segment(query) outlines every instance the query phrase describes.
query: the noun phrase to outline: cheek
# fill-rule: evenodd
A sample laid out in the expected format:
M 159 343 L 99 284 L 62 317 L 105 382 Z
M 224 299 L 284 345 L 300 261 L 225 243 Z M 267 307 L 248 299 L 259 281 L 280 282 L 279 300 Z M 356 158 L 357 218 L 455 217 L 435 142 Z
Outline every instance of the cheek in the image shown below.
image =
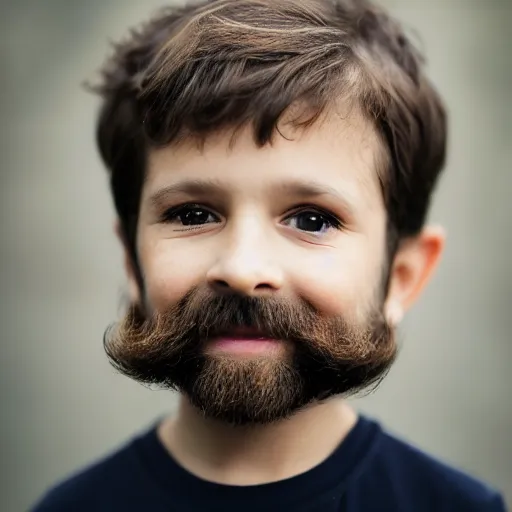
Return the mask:
M 377 256 L 379 252 L 374 249 L 370 250 L 366 239 L 361 238 L 358 243 L 348 244 L 342 248 L 338 248 L 323 254 L 313 255 L 305 268 L 308 270 L 297 274 L 298 293 L 309 300 L 320 311 L 326 315 L 341 315 L 356 322 L 364 321 L 374 300 L 376 287 L 380 276 L 380 263 Z
M 146 300 L 152 309 L 162 311 L 179 300 L 193 287 L 199 284 L 199 280 L 204 274 L 204 258 L 200 257 L 193 251 L 179 247 L 179 244 L 172 244 L 172 240 L 161 240 L 151 244 L 147 244 L 140 253 L 140 257 L 143 270 L 146 295 Z

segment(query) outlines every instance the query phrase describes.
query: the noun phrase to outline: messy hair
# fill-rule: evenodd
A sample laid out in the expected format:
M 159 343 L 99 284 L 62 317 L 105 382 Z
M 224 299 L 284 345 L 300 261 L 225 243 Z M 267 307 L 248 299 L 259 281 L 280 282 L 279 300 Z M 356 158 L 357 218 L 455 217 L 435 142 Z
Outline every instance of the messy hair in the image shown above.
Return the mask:
M 295 121 L 306 129 L 340 100 L 354 104 L 373 125 L 381 141 L 386 164 L 384 172 L 379 174 L 388 217 L 388 243 L 395 248 L 399 241 L 419 233 L 425 221 L 433 189 L 444 164 L 446 145 L 446 113 L 438 94 L 424 73 L 424 60 L 397 22 L 384 11 L 366 0 L 202 0 L 183 6 L 168 7 L 117 45 L 101 72 L 101 81 L 94 87 L 103 100 L 97 127 L 97 141 L 101 155 L 109 171 L 111 187 L 123 237 L 136 263 L 136 225 L 148 151 L 155 147 L 178 143 L 191 138 L 202 140 L 220 130 L 251 126 L 256 145 L 270 144 L 279 131 L 278 124 L 285 111 L 297 104 L 306 105 Z

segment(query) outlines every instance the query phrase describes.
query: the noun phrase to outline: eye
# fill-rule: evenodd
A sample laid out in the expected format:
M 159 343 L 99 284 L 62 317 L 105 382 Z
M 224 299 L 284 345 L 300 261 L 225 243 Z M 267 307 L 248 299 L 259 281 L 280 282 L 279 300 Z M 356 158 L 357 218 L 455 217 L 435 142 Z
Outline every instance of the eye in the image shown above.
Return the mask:
M 192 228 L 201 226 L 213 222 L 215 223 L 220 222 L 219 218 L 207 209 L 200 205 L 188 204 L 175 207 L 168 210 L 165 213 L 162 220 L 167 223 L 172 224 L 176 223 L 184 227 Z
M 333 228 L 338 230 L 342 228 L 342 222 L 332 215 L 311 209 L 309 210 L 304 210 L 295 213 L 286 219 L 285 223 L 294 228 L 302 231 L 314 234 L 324 234 Z

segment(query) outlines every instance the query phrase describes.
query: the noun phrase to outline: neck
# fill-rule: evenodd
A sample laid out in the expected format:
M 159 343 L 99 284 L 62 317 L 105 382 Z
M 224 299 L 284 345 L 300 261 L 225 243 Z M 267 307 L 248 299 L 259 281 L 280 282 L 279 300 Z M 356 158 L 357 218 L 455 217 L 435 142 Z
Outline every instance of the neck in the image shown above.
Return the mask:
M 173 458 L 188 471 L 203 479 L 223 484 L 236 485 L 253 485 L 272 482 L 298 475 L 316 466 L 324 460 L 335 450 L 355 424 L 358 417 L 353 409 L 340 399 L 333 399 L 324 403 L 314 405 L 296 414 L 290 418 L 274 424 L 245 427 L 237 427 L 214 420 L 206 418 L 182 396 L 176 417 L 163 421 L 159 428 L 158 436 Z

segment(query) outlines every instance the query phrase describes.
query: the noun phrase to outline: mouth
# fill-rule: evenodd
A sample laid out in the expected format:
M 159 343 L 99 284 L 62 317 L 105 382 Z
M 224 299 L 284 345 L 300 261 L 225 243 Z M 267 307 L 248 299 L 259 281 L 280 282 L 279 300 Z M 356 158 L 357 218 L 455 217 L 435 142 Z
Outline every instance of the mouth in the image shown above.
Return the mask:
M 210 339 L 207 344 L 207 352 L 213 354 L 230 354 L 244 356 L 272 354 L 281 351 L 284 345 L 284 341 L 272 338 L 255 329 L 247 328 L 234 328 Z

